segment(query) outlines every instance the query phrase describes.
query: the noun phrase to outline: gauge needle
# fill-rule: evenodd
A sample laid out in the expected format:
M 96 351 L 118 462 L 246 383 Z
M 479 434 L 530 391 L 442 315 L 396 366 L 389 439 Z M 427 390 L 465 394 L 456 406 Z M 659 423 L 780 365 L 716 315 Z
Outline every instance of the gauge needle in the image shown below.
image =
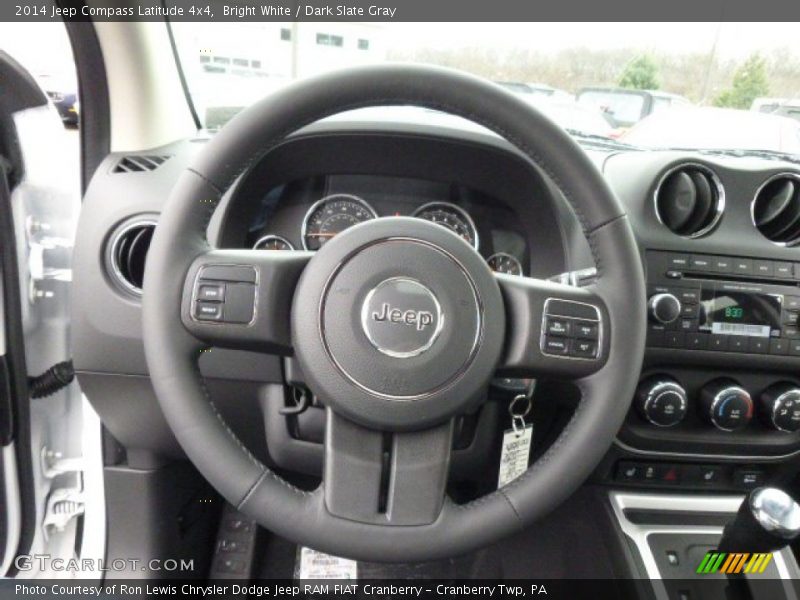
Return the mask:
M 336 235 L 335 233 L 308 233 L 307 232 L 306 237 L 332 237 Z

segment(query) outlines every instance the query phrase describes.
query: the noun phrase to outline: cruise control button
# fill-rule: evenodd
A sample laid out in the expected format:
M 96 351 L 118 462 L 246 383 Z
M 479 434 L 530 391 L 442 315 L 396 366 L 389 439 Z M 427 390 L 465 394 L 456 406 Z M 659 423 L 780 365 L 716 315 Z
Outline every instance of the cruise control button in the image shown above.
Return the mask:
M 195 306 L 195 316 L 198 320 L 213 321 L 221 320 L 222 316 L 222 304 L 217 302 L 200 302 L 198 301 Z
M 593 358 L 596 356 L 597 348 L 596 342 L 588 340 L 577 339 L 572 342 L 570 354 L 575 357 L 586 358 Z
M 556 337 L 546 336 L 544 344 L 544 352 L 556 355 L 567 355 L 569 352 L 569 340 L 561 337 Z
M 598 324 L 593 322 L 579 321 L 574 321 L 572 324 L 572 332 L 575 337 L 592 340 L 596 340 L 598 337 Z
M 547 320 L 546 332 L 548 335 L 559 336 L 565 336 L 569 335 L 570 328 L 570 324 L 568 320 L 549 317 Z

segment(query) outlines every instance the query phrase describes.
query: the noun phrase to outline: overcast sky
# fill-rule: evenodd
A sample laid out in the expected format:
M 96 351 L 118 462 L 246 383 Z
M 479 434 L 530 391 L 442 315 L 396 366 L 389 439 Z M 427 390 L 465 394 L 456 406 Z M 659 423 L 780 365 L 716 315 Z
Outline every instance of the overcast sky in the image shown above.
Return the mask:
M 389 48 L 401 49 L 419 47 L 443 48 L 472 46 L 476 45 L 501 49 L 522 48 L 545 52 L 554 52 L 572 47 L 584 47 L 600 49 L 617 48 L 639 48 L 643 51 L 661 51 L 672 53 L 708 52 L 718 34 L 717 56 L 721 58 L 740 58 L 758 50 L 767 52 L 784 46 L 800 57 L 800 38 L 798 25 L 793 23 L 487 23 L 388 23 L 379 26 Z M 8 51 L 34 72 L 61 73 L 70 63 L 70 49 L 63 26 L 56 23 L 0 23 L 0 48 Z

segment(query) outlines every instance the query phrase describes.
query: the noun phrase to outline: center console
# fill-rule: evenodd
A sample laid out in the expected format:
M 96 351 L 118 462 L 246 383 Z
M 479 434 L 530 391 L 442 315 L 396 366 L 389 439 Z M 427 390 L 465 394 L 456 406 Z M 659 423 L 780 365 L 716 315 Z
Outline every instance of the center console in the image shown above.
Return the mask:
M 772 480 L 778 465 L 800 455 L 800 262 L 775 261 L 736 256 L 667 252 L 650 250 L 645 253 L 649 322 L 646 354 L 641 378 L 631 409 L 616 442 L 621 453 L 612 476 L 622 484 L 742 492 Z

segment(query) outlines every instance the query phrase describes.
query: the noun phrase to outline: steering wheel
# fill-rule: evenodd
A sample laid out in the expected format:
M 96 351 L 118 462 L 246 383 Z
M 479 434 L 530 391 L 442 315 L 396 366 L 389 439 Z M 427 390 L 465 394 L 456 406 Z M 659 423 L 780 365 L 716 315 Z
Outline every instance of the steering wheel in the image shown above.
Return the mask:
M 143 288 L 143 332 L 150 377 L 167 421 L 190 460 L 227 501 L 263 526 L 299 544 L 359 560 L 420 561 L 457 555 L 484 546 L 520 529 L 557 506 L 586 479 L 607 450 L 625 417 L 643 359 L 646 321 L 642 264 L 627 216 L 593 163 L 568 135 L 524 101 L 482 79 L 452 70 L 395 64 L 346 70 L 294 83 L 240 113 L 213 138 L 180 177 L 164 207 L 149 252 Z M 210 248 L 205 228 L 225 191 L 285 137 L 313 121 L 347 110 L 381 105 L 413 105 L 455 114 L 477 123 L 504 137 L 556 184 L 578 217 L 596 262 L 597 280 L 590 288 L 577 288 L 536 279 L 493 274 L 473 247 L 447 229 L 420 219 L 396 217 L 371 220 L 341 232 L 317 252 L 275 252 Z M 209 345 L 296 356 L 310 388 L 324 404 L 327 419 L 322 484 L 312 492 L 298 489 L 271 471 L 246 449 L 220 417 L 204 385 L 196 360 Z M 571 419 L 553 445 L 520 477 L 495 492 L 459 506 L 445 494 L 455 417 L 476 407 L 496 371 L 508 376 L 547 377 L 574 381 L 583 396 Z M 580 343 L 549 336 L 547 329 L 556 320 L 587 328 L 597 340 Z

